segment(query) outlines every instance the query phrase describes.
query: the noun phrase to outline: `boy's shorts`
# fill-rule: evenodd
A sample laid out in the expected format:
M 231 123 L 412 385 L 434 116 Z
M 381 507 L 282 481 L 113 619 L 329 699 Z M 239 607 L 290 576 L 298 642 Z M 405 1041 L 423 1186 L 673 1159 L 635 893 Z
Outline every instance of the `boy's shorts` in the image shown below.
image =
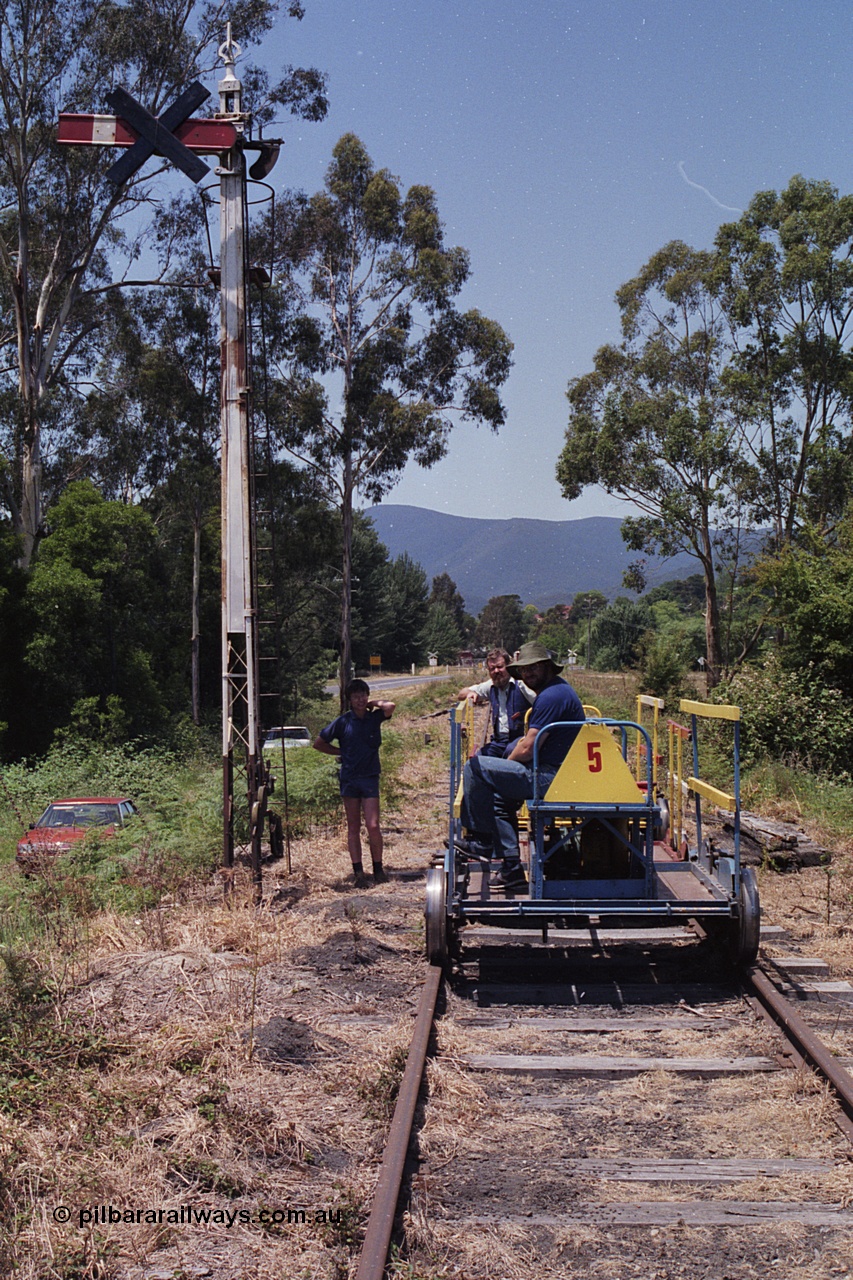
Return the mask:
M 379 798 L 379 776 L 352 778 L 340 783 L 340 793 L 343 798 L 356 798 L 360 799 L 373 798 Z

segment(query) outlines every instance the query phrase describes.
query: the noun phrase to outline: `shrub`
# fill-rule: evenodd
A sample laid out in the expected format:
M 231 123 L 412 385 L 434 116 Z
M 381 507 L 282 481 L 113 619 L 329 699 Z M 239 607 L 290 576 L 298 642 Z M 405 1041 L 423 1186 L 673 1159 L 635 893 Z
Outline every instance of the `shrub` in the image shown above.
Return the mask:
M 748 765 L 769 759 L 843 778 L 847 777 L 853 750 L 853 702 L 837 690 L 824 687 L 811 665 L 797 672 L 785 670 L 774 655 L 761 667 L 742 668 L 727 683 L 715 689 L 714 700 L 739 705 L 742 712 L 741 746 L 743 763 Z
M 639 672 L 640 687 L 643 692 L 664 698 L 668 706 L 677 706 L 678 699 L 686 694 L 687 686 L 687 668 L 683 658 L 683 644 L 680 636 L 669 634 L 660 634 L 649 632 L 643 639 Z

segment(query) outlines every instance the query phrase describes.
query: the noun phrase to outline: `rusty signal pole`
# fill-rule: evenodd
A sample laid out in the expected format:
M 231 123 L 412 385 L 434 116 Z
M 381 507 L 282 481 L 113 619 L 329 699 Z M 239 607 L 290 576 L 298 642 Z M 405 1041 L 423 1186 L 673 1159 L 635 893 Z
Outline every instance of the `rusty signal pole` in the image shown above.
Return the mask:
M 278 145 L 246 142 L 249 115 L 242 110 L 242 87 L 234 72 L 240 48 L 233 40 L 229 21 L 225 41 L 218 51 L 226 70 L 219 84 L 220 110 L 212 120 L 189 117 L 211 94 L 195 81 L 157 119 L 121 88 L 106 96 L 116 116 L 61 113 L 57 141 L 67 145 L 101 145 L 127 148 L 106 174 L 117 187 L 125 182 L 154 154 L 166 158 L 197 184 L 210 171 L 195 153 L 218 154 L 220 187 L 221 407 L 222 646 L 223 864 L 227 872 L 234 864 L 236 808 L 234 790 L 235 771 L 245 775 L 247 808 L 240 825 L 249 836 L 255 902 L 261 899 L 261 842 L 271 781 L 259 742 L 257 589 L 253 527 L 251 392 L 248 339 L 245 147 L 261 151 L 252 175 L 265 176 L 277 158 Z
M 221 390 L 222 577 L 223 781 L 224 822 L 223 867 L 234 866 L 234 795 L 235 749 L 240 750 L 245 760 L 251 864 L 256 902 L 261 896 L 261 843 L 269 783 L 259 740 L 260 725 L 258 675 L 257 594 L 252 514 L 252 467 L 250 425 L 251 394 L 247 330 L 246 175 L 243 136 L 249 118 L 242 110 L 242 86 L 235 74 L 235 61 L 241 50 L 232 40 L 229 22 L 226 40 L 218 51 L 225 64 L 225 75 L 218 85 L 220 100 L 219 117 L 232 122 L 238 134 L 234 147 L 220 156 Z

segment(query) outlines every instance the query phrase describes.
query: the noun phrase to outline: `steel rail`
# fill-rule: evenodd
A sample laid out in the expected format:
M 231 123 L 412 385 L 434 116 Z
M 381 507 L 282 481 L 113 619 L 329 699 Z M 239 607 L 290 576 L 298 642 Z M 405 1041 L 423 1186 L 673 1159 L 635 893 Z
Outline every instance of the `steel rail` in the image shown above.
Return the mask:
M 355 1280 L 382 1280 L 384 1273 L 404 1167 L 422 1078 L 438 994 L 443 974 L 441 966 L 432 964 L 421 994 L 412 1038 L 375 1191 Z
M 843 1067 L 822 1042 L 810 1029 L 791 1003 L 782 994 L 762 969 L 756 966 L 750 969 L 746 975 L 746 983 L 752 987 L 755 994 L 785 1031 L 799 1053 L 817 1069 L 830 1084 L 848 1121 L 853 1121 L 853 1076 Z M 842 1126 L 846 1135 L 853 1141 L 853 1125 L 847 1123 Z

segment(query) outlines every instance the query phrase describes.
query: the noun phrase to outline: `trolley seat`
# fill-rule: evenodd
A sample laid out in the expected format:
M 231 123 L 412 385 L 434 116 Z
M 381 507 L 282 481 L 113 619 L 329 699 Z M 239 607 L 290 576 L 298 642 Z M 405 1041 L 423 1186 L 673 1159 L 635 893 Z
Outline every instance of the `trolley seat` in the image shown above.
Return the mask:
M 523 802 L 518 814 L 518 823 L 520 831 L 529 830 L 529 813 L 527 802 Z M 603 720 L 600 710 L 592 704 L 583 704 L 584 713 L 587 720 Z M 552 799 L 556 801 L 562 798 L 558 793 L 550 794 L 554 784 L 553 782 L 546 799 Z M 565 824 L 565 820 L 555 815 L 554 824 L 558 826 Z M 525 721 L 525 729 L 528 724 L 531 710 L 527 711 Z M 555 777 L 554 782 L 558 781 Z

